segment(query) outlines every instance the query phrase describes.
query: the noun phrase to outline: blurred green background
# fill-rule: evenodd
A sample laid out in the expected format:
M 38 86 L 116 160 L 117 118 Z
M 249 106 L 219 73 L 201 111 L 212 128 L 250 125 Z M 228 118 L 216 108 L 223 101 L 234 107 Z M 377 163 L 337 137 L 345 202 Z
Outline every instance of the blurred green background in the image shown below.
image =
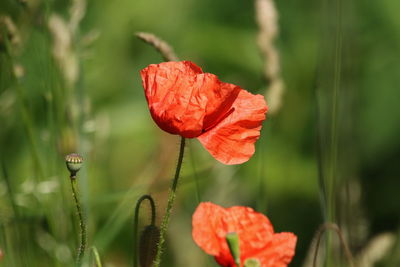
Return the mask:
M 82 1 L 1 0 L 0 5 L 0 193 L 0 249 L 4 253 L 0 266 L 67 266 L 73 264 L 78 240 L 78 230 L 64 157 L 67 153 L 80 152 L 86 161 L 78 175 L 81 197 L 87 220 L 90 246 L 96 246 L 105 266 L 130 266 L 132 259 L 132 229 L 135 201 L 143 194 L 152 193 L 158 205 L 157 215 L 159 221 L 164 211 L 170 180 L 174 171 L 180 138 L 161 132 L 150 118 L 138 72 L 149 64 L 162 62 L 162 58 L 153 48 L 137 39 L 133 34 L 139 31 L 152 32 L 171 44 L 180 58 L 193 61 L 206 71 L 216 74 L 223 81 L 237 84 L 251 92 L 264 94 L 268 85 L 263 76 L 264 61 L 256 42 L 258 32 L 253 1 L 211 0 L 152 0 Z M 279 18 L 279 35 L 275 43 L 281 57 L 281 72 L 285 87 L 280 111 L 266 120 L 253 159 L 239 166 L 225 166 L 216 162 L 195 139 L 188 143 L 180 185 L 169 230 L 163 266 L 216 266 L 215 262 L 195 245 L 191 237 L 191 216 L 199 201 L 211 201 L 222 206 L 247 205 L 269 216 L 277 232 L 294 232 L 298 237 L 297 252 L 290 266 L 311 266 L 309 259 L 313 252 L 312 240 L 319 226 L 330 218 L 338 224 L 360 266 L 400 266 L 400 181 L 399 177 L 400 139 L 400 86 L 400 2 L 395 0 L 369 1 L 311 1 L 276 1 Z M 331 241 L 336 266 L 346 266 L 337 237 Z M 149 223 L 148 207 L 141 210 L 141 226 Z M 322 265 L 324 251 L 323 244 L 320 251 Z

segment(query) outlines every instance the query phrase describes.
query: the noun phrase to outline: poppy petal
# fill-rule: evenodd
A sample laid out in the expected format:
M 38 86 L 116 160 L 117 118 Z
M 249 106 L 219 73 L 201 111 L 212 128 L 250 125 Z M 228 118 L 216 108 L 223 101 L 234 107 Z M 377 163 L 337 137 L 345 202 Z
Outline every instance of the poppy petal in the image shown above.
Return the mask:
M 234 206 L 227 209 L 226 210 L 227 215 L 222 218 L 226 233 L 231 232 L 235 232 L 238 234 L 240 242 L 240 248 L 242 259 L 245 258 L 254 251 L 261 249 L 267 244 L 267 242 L 274 234 L 273 226 L 269 220 L 266 216 L 253 210 L 252 208 L 240 206 Z
M 209 202 L 201 202 L 192 216 L 192 236 L 197 245 L 203 249 L 207 253 L 214 256 L 218 256 L 222 248 L 221 243 L 220 232 L 223 231 L 222 235 L 225 235 L 224 227 L 222 223 L 222 219 L 226 214 L 224 208 Z
M 291 261 L 295 253 L 295 249 L 297 240 L 297 238 L 294 234 L 285 232 L 281 233 L 274 234 L 269 243 L 261 250 L 250 257 L 251 258 L 256 258 L 261 261 L 261 266 L 266 267 L 286 267 Z
M 262 122 L 265 118 L 265 115 L 267 108 L 263 95 L 254 95 L 242 89 L 233 103 L 231 111 L 225 118 L 212 128 L 201 135 L 198 138 L 204 147 L 208 150 L 211 155 L 219 161 L 225 164 L 239 164 L 247 161 L 254 154 L 255 148 L 255 141 L 259 138 Z
M 214 124 L 217 119 L 222 117 L 230 109 L 232 104 L 240 90 L 238 86 L 222 86 L 225 84 L 218 80 L 217 76 L 209 73 L 203 73 L 200 67 L 189 61 L 184 61 L 180 62 L 166 62 L 158 64 L 153 64 L 142 70 L 141 75 L 146 97 L 152 117 L 160 128 L 172 134 L 178 134 L 187 138 L 191 138 L 199 136 L 205 129 Z

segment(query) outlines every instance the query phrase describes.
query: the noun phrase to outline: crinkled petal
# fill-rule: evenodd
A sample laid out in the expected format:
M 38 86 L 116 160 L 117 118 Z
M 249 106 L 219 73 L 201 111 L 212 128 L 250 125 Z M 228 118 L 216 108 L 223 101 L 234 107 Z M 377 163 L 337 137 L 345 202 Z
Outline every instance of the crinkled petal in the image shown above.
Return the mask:
M 211 92 L 210 96 L 209 96 L 206 110 L 206 114 L 204 118 L 204 125 L 203 131 L 207 131 L 216 125 L 224 119 L 229 113 L 232 108 L 232 106 L 238 95 L 243 89 L 233 84 L 225 83 L 218 81 L 219 85 L 218 88 L 211 88 L 216 91 Z
M 261 263 L 261 267 L 286 267 L 291 261 L 295 253 L 295 249 L 297 240 L 297 237 L 293 233 L 289 233 L 283 232 L 285 233 L 280 233 L 274 234 L 266 246 L 261 250 L 259 252 L 252 255 L 248 258 L 257 258 Z
M 172 134 L 178 134 L 184 137 L 191 138 L 199 136 L 207 128 L 212 125 L 228 111 L 240 90 L 238 86 L 224 86 L 215 75 L 208 73 L 203 73 L 201 69 L 193 63 L 188 61 L 180 62 L 167 62 L 150 65 L 141 71 L 143 85 L 151 114 L 154 120 L 160 128 Z
M 226 233 L 231 232 L 237 232 L 240 242 L 241 259 L 244 259 L 257 250 L 257 251 L 265 246 L 269 240 L 274 234 L 273 226 L 267 217 L 261 213 L 255 212 L 252 208 L 240 206 L 234 206 L 227 209 L 226 210 L 227 215 L 222 218 Z M 223 238 L 225 239 L 225 234 Z
M 242 89 L 233 103 L 230 111 L 226 117 L 212 128 L 201 135 L 198 138 L 204 147 L 208 150 L 211 155 L 219 161 L 225 164 L 238 164 L 248 161 L 255 151 L 255 141 L 260 137 L 260 132 L 267 108 L 263 95 L 254 95 Z
M 227 250 L 226 249 L 223 243 L 224 239 L 220 236 L 225 236 L 226 232 L 225 227 L 222 219 L 226 216 L 226 212 L 224 208 L 209 202 L 201 202 L 192 216 L 192 235 L 193 239 L 197 245 L 203 249 L 206 253 L 215 256 L 219 256 L 223 250 Z

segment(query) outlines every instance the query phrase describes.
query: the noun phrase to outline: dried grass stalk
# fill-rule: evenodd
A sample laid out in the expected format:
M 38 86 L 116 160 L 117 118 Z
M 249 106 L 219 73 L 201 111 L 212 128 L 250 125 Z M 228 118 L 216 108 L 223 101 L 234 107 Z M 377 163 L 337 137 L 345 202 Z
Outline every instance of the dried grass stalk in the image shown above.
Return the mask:
M 154 47 L 163 57 L 165 61 L 179 61 L 179 60 L 175 53 L 170 45 L 153 34 L 144 32 L 138 32 L 134 34 L 140 39 Z
M 266 95 L 269 107 L 269 114 L 272 115 L 276 114 L 279 110 L 282 104 L 282 99 L 284 91 L 284 83 L 281 77 L 280 70 L 280 59 L 278 51 L 274 45 L 274 42 L 279 32 L 278 21 L 278 14 L 273 0 L 255 0 L 256 21 L 259 28 L 259 32 L 257 38 L 257 42 L 262 55 L 263 56 L 264 64 L 263 74 L 268 83 Z

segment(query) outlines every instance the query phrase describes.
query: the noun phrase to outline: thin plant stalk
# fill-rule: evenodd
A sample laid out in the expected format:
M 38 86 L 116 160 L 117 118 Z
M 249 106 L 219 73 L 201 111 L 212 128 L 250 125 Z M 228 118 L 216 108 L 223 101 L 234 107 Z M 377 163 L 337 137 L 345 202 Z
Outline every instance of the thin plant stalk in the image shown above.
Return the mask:
M 140 206 L 143 201 L 147 199 L 150 203 L 151 207 L 151 225 L 155 225 L 156 214 L 156 210 L 155 203 L 153 199 L 150 195 L 142 195 L 144 196 L 140 197 L 136 203 L 135 209 L 134 220 L 133 231 L 134 229 L 133 236 L 133 266 L 136 267 L 138 266 L 138 259 L 137 246 L 138 226 L 139 216 Z
M 313 265 L 311 266 L 316 267 L 317 265 L 317 259 L 318 251 L 320 243 L 323 233 L 327 231 L 328 230 L 332 230 L 336 232 L 339 238 L 344 251 L 348 262 L 350 267 L 355 267 L 355 266 L 352 254 L 346 241 L 340 229 L 337 224 L 331 223 L 325 223 L 318 229 L 317 234 L 317 241 L 314 255 L 313 260 Z
M 340 91 L 342 84 L 342 18 L 342 0 L 337 0 L 333 1 L 323 1 L 323 13 L 324 13 L 321 31 L 323 45 L 320 52 L 321 59 L 319 69 L 321 77 L 317 98 L 318 136 L 318 161 L 320 192 L 323 204 L 324 219 L 326 223 L 335 223 L 337 219 L 336 216 L 336 195 L 338 176 L 338 158 L 339 140 L 338 136 L 339 130 Z M 334 252 L 333 237 L 332 233 L 328 232 L 325 240 L 326 244 L 326 248 L 325 267 L 336 266 Z M 334 32 L 334 42 L 331 42 L 331 38 L 326 38 L 327 33 L 331 34 L 333 28 Z
M 161 257 L 163 252 L 163 248 L 165 241 L 165 235 L 168 228 L 171 213 L 173 205 L 176 195 L 176 191 L 180 174 L 181 167 L 182 165 L 185 147 L 185 138 L 181 136 L 180 150 L 179 152 L 178 161 L 174 178 L 172 182 L 171 188 L 169 193 L 167 206 L 166 211 L 161 224 L 160 231 L 160 240 L 157 246 L 157 252 L 156 257 L 154 261 L 154 266 L 159 267 L 161 262 Z
M 94 257 L 95 265 L 93 266 L 98 267 L 102 267 L 102 263 L 101 262 L 100 256 L 96 247 L 93 246 L 91 249 Z
M 256 204 L 257 206 L 257 210 L 267 210 L 268 202 L 268 196 L 267 198 L 268 193 L 266 180 L 267 180 L 266 176 L 269 175 L 266 171 L 268 169 L 266 166 L 267 163 L 266 158 L 266 145 L 264 140 L 266 140 L 270 133 L 271 125 L 271 121 L 261 134 L 263 138 L 260 138 L 259 142 L 257 145 L 258 153 L 257 157 L 258 162 L 257 175 L 258 175 L 257 180 L 258 180 L 257 185 L 258 186 L 257 191 L 257 200 Z
M 335 56 L 334 79 L 333 91 L 331 120 L 332 126 L 331 125 L 330 158 L 331 161 L 328 186 L 328 219 L 331 223 L 335 221 L 335 193 L 337 174 L 338 140 L 338 117 L 339 95 L 339 91 L 341 83 L 341 69 L 342 47 L 342 37 L 341 20 L 342 22 L 341 13 L 341 0 L 336 0 L 337 9 L 337 13 L 335 45 Z M 327 243 L 327 266 L 332 266 L 333 252 L 332 238 L 332 234 L 328 234 Z
M 9 198 L 13 212 L 15 218 L 17 219 L 19 218 L 19 214 L 16 202 L 15 201 L 15 196 L 14 191 L 11 184 L 10 177 L 9 178 L 6 168 L 6 164 L 3 162 L 5 161 L 1 161 L 2 172 L 3 176 L 7 189 L 8 194 L 7 194 Z
M 78 250 L 77 259 L 77 265 L 79 266 L 82 261 L 83 256 L 86 248 L 86 225 L 83 218 L 83 215 L 79 199 L 77 192 L 76 179 L 72 177 L 71 177 L 70 181 L 71 181 L 72 194 L 73 196 L 77 211 L 79 221 L 80 233 L 80 245 Z
M 190 154 L 191 163 L 193 174 L 193 175 L 195 183 L 196 197 L 197 203 L 200 203 L 201 199 L 200 192 L 199 178 L 197 174 L 196 168 L 194 155 L 192 147 L 193 147 L 191 142 L 190 150 L 189 148 Z

